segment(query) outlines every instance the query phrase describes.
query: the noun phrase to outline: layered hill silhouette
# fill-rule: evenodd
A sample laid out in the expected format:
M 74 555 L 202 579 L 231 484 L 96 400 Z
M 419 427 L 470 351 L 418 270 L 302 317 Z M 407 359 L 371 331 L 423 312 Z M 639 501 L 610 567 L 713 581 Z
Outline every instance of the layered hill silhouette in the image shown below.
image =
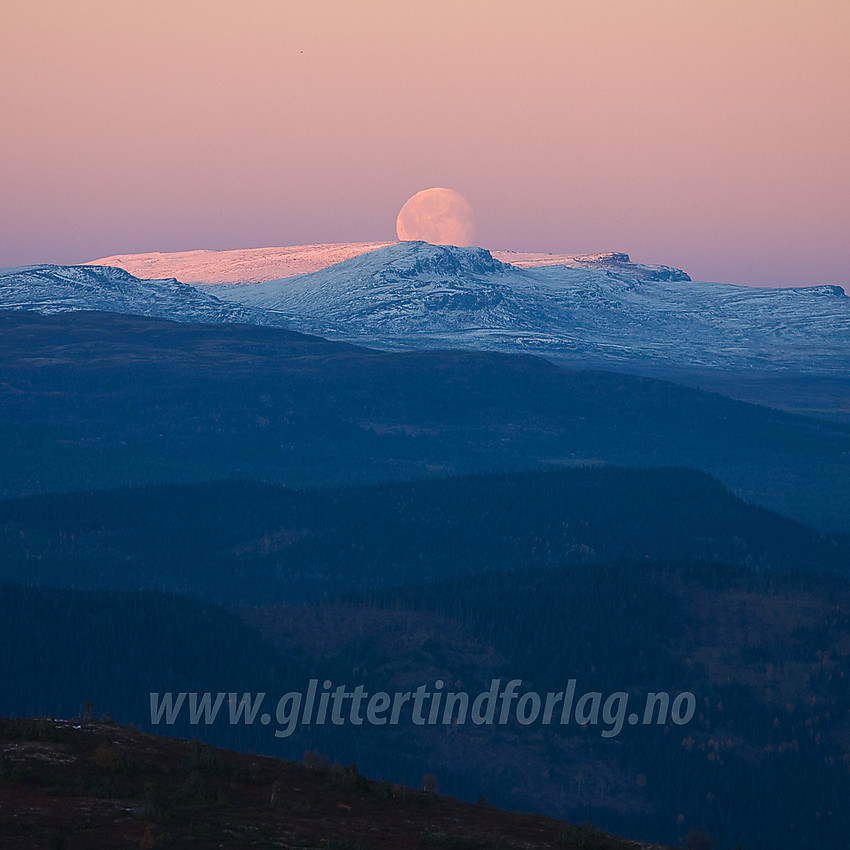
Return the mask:
M 0 313 L 0 400 L 7 415 L 0 421 L 5 470 L 0 486 L 5 496 L 228 478 L 252 479 L 303 487 L 467 473 L 582 465 L 688 466 L 710 472 L 737 495 L 824 530 L 849 529 L 846 506 L 850 500 L 850 430 L 845 426 L 794 416 L 656 380 L 603 372 L 569 371 L 534 357 L 480 352 L 380 352 L 273 328 L 225 323 L 208 325 L 88 312 L 41 315 L 27 310 Z
M 339 489 L 302 491 L 247 482 L 229 482 L 33 497 L 0 502 L 0 579 L 84 588 L 172 591 L 228 604 L 299 603 L 344 593 L 503 571 L 626 559 L 719 561 L 761 570 L 841 575 L 850 573 L 850 538 L 829 536 L 734 498 L 706 474 L 684 470 L 636 470 L 599 467 L 379 484 Z
M 547 728 L 513 721 L 502 726 L 309 727 L 278 739 L 271 724 L 198 724 L 180 716 L 168 731 L 239 749 L 307 759 L 325 791 L 340 784 L 394 803 L 403 787 L 435 786 L 458 797 L 594 823 L 635 838 L 702 847 L 715 835 L 718 849 L 768 845 L 785 850 L 839 846 L 848 833 L 846 757 L 850 429 L 633 374 L 568 369 L 524 352 L 568 346 L 578 362 L 673 376 L 825 411 L 846 385 L 846 299 L 837 288 L 759 292 L 694 283 L 675 270 L 638 266 L 619 254 L 547 269 L 517 268 L 483 252 L 411 244 L 380 249 L 314 275 L 238 288 L 258 303 L 234 304 L 235 289 L 194 288 L 175 280 L 144 281 L 117 269 L 42 267 L 4 272 L 0 318 L 0 582 L 0 714 L 46 717 L 104 712 L 151 730 L 151 692 L 267 693 L 270 700 L 311 680 L 406 691 L 438 681 L 474 694 L 499 678 L 545 694 L 576 678 L 584 691 L 620 692 L 639 702 L 649 692 L 695 695 L 692 723 L 630 726 L 605 739 L 594 721 Z M 0 794 L 40 814 L 29 834 L 13 817 L 8 840 L 83 847 L 94 813 L 111 812 L 103 839 L 168 844 L 218 831 L 228 840 L 379 849 L 389 837 L 416 846 L 615 846 L 589 827 L 498 836 L 463 826 L 478 821 L 458 810 L 416 839 L 417 815 L 364 835 L 367 805 L 359 800 L 295 800 L 280 820 L 272 783 L 268 816 L 236 767 L 215 773 L 230 757 L 170 742 L 151 761 L 137 760 L 142 738 L 102 740 L 91 722 L 4 725 Z M 80 754 L 49 749 L 79 732 L 92 733 Z M 355 768 L 330 767 L 334 758 L 388 782 L 372 787 Z M 358 813 L 345 823 L 327 820 L 330 810 Z M 328 332 L 336 341 L 295 332 L 293 326 Z M 344 342 L 342 337 L 400 350 L 382 351 Z M 75 820 L 84 796 L 89 827 Z

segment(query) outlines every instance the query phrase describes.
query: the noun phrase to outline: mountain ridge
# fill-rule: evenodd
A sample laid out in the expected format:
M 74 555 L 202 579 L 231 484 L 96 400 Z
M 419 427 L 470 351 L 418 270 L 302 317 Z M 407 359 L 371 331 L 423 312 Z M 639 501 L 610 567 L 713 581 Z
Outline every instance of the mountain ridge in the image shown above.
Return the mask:
M 0 308 L 31 309 L 41 312 L 88 309 L 161 317 L 187 322 L 234 322 L 281 327 L 343 341 L 396 350 L 451 348 L 531 353 L 564 363 L 623 368 L 745 370 L 845 375 L 850 371 L 850 303 L 840 287 L 821 286 L 771 290 L 691 281 L 683 273 L 630 263 L 626 254 L 604 254 L 577 266 L 552 265 L 522 268 L 501 262 L 487 250 L 404 242 L 370 250 L 318 271 L 255 284 L 195 286 L 174 280 L 141 280 L 120 269 L 92 266 L 39 266 L 0 272 Z
M 142 280 L 122 269 L 106 266 L 67 266 L 44 264 L 10 269 L 0 269 L 0 309 L 24 309 L 46 314 L 87 310 L 104 311 L 162 318 L 177 318 L 183 321 L 212 323 L 247 321 L 249 311 L 221 300 L 190 285 L 174 279 Z
M 312 244 L 282 247 L 217 250 L 202 249 L 179 252 L 157 252 L 114 255 L 90 261 L 86 265 L 103 265 L 120 267 L 140 278 L 177 278 L 187 283 L 215 284 L 220 283 L 256 283 L 319 270 L 347 259 L 382 248 L 400 244 L 395 242 Z M 632 263 L 627 253 L 609 252 L 585 254 L 561 254 L 491 250 L 493 258 L 520 267 L 558 265 L 602 268 L 626 264 L 647 269 L 666 277 L 673 275 L 680 279 L 689 279 L 683 271 L 665 266 L 644 266 Z
M 557 360 L 574 361 L 585 359 L 620 365 L 653 363 L 656 367 L 695 367 L 844 372 L 850 367 L 850 301 L 839 287 L 827 286 L 772 290 L 691 281 L 675 274 L 660 274 L 657 267 L 638 266 L 619 259 L 607 268 L 552 266 L 524 268 L 503 264 L 487 251 L 409 242 L 378 249 L 319 271 L 244 287 L 212 286 L 214 294 L 235 304 L 276 314 L 281 322 L 305 332 L 392 349 L 452 348 L 524 351 Z
M 0 403 L 7 415 L 0 419 L 5 465 L 0 491 L 5 495 L 237 477 L 308 486 L 599 463 L 627 466 L 692 466 L 709 472 L 739 495 L 824 530 L 847 529 L 848 427 L 752 405 L 652 378 L 592 370 L 572 371 L 533 356 L 479 351 L 384 352 L 252 324 L 200 324 L 95 312 L 42 315 L 23 310 L 0 312 Z

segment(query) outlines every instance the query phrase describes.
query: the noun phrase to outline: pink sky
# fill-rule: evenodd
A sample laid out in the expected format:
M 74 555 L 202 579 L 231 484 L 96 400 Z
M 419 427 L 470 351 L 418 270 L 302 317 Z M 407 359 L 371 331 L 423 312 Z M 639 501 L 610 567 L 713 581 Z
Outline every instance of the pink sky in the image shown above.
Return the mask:
M 848 225 L 850 221 L 850 4 L 845 0 L 450 0 L 337 0 L 73 0 L 4 0 L 0 9 L 0 266 L 45 262 L 78 262 L 118 253 L 394 240 L 396 215 L 406 199 L 423 187 L 448 186 L 464 194 L 475 212 L 478 244 L 494 249 L 561 252 L 626 251 L 637 261 L 680 266 L 696 278 L 763 285 L 850 284 Z

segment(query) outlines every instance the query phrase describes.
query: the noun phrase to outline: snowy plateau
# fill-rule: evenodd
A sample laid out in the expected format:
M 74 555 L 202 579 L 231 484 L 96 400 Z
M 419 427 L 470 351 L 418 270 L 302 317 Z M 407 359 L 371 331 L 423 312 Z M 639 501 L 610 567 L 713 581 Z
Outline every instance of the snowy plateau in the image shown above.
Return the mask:
M 149 259 L 109 258 L 116 266 L 38 266 L 0 271 L 0 309 L 29 309 L 47 313 L 68 310 L 98 310 L 160 317 L 189 322 L 234 322 L 277 326 L 338 340 L 394 350 L 453 348 L 532 353 L 557 360 L 595 365 L 653 364 L 664 367 L 743 369 L 841 374 L 850 373 L 850 300 L 838 286 L 773 289 L 696 282 L 675 268 L 634 264 L 627 255 L 614 253 L 574 257 L 551 257 L 407 242 L 358 246 L 303 246 L 286 250 L 296 269 L 317 268 L 297 275 L 271 263 L 263 249 L 254 249 L 254 282 L 232 252 L 187 252 L 181 255 L 143 255 Z M 186 272 L 181 279 L 140 280 L 128 271 L 151 273 L 168 266 L 169 256 Z M 321 268 L 328 257 L 347 257 Z M 279 279 L 267 279 L 276 267 Z

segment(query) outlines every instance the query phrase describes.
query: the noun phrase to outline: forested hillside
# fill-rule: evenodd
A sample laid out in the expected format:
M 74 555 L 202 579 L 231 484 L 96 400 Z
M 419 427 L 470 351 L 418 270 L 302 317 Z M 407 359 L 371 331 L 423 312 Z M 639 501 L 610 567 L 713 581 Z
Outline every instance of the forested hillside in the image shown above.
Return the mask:
M 685 726 L 628 726 L 606 739 L 603 726 L 518 726 L 452 730 L 427 728 L 408 731 L 366 730 L 351 741 L 329 729 L 324 749 L 360 757 L 384 753 L 378 768 L 424 746 L 429 768 L 451 793 L 471 795 L 476 787 L 497 804 L 532 809 L 540 805 L 572 818 L 588 818 L 613 830 L 675 843 L 684 826 L 709 830 L 723 847 L 837 847 L 850 829 L 845 800 L 850 792 L 847 714 L 850 674 L 850 584 L 818 575 L 765 573 L 718 563 L 660 563 L 643 560 L 476 576 L 296 609 L 246 608 L 244 617 L 284 651 L 316 658 L 317 667 L 337 681 L 365 681 L 370 689 L 432 682 L 439 678 L 473 692 L 487 687 L 492 677 L 523 679 L 522 690 L 551 693 L 574 677 L 580 691 L 628 692 L 630 707 L 654 691 L 691 692 L 697 696 L 697 715 Z
M 845 573 L 850 565 L 850 540 L 822 534 L 735 498 L 705 474 L 686 470 L 636 470 L 599 467 L 382 484 L 348 488 L 300 491 L 242 481 L 36 497 L 0 502 L 0 578 L 76 587 L 167 590 L 227 603 L 292 602 L 320 598 L 347 590 L 362 590 L 489 571 L 521 569 L 622 558 L 695 558 L 724 561 L 759 568 Z
M 299 486 L 320 486 L 574 465 L 685 466 L 709 472 L 737 494 L 822 530 L 850 530 L 850 427 L 798 417 L 657 380 L 607 372 L 569 371 L 532 356 L 450 351 L 407 353 L 379 352 L 278 329 L 238 325 L 194 325 L 100 313 L 41 315 L 0 311 L 0 440 L 5 449 L 0 496 L 239 478 Z
M 245 607 L 238 613 L 168 595 L 5 586 L 0 593 L 0 641 L 10 650 L 0 673 L 0 716 L 74 716 L 89 711 L 159 731 L 199 738 L 241 749 L 299 758 L 308 750 L 321 760 L 355 761 L 371 776 L 417 788 L 430 775 L 445 793 L 519 810 L 543 811 L 649 840 L 677 843 L 692 829 L 710 831 L 724 850 L 737 844 L 795 849 L 835 846 L 847 832 L 847 706 L 850 675 L 850 589 L 844 578 L 756 571 L 746 567 L 693 561 L 663 562 L 644 560 L 569 565 L 510 573 L 491 573 L 300 605 Z M 693 693 L 697 708 L 690 722 L 637 725 L 604 722 L 520 725 L 513 715 L 505 725 L 443 724 L 417 725 L 406 715 L 397 726 L 299 725 L 283 738 L 273 708 L 284 692 L 305 692 L 311 679 L 370 691 L 409 691 L 444 680 L 447 690 L 478 694 L 497 680 L 522 679 L 520 692 L 555 693 L 574 679 L 579 693 L 628 694 L 628 705 L 640 713 L 649 692 Z M 211 725 L 189 723 L 185 710 L 174 725 L 151 725 L 151 691 L 225 693 L 222 716 Z M 228 694 L 265 693 L 272 724 L 228 723 Z

